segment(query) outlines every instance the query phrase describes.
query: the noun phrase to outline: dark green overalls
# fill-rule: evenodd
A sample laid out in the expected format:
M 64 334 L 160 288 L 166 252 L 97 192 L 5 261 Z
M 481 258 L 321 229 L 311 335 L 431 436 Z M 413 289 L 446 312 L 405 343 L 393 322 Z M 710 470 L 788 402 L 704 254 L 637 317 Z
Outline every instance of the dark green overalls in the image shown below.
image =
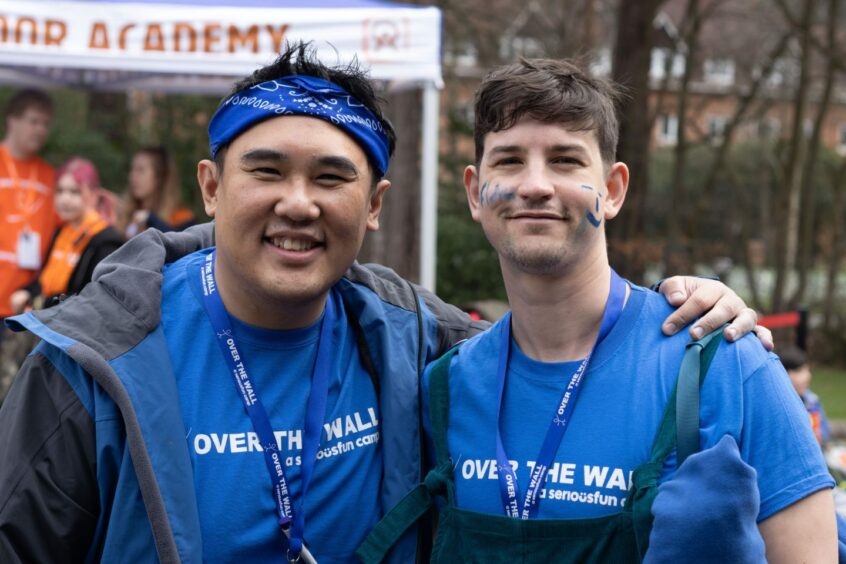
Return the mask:
M 677 465 L 699 450 L 699 389 L 718 346 L 722 329 L 688 344 L 676 385 L 669 400 L 652 447 L 650 460 L 635 469 L 622 512 L 607 516 L 581 519 L 542 519 L 524 520 L 498 515 L 475 512 L 456 507 L 453 477 L 454 466 L 447 449 L 447 434 L 449 415 L 448 366 L 457 349 L 453 349 L 435 363 L 430 373 L 430 420 L 437 466 L 427 474 L 423 483 L 413 490 L 381 520 L 358 549 L 357 554 L 364 563 L 379 563 L 401 534 L 433 506 L 434 495 L 446 499 L 438 512 L 438 527 L 431 559 L 432 563 L 473 562 L 485 563 L 500 562 L 516 563 L 543 562 L 600 562 L 615 563 L 640 562 L 646 552 L 653 519 L 651 509 L 665 459 L 677 448 Z

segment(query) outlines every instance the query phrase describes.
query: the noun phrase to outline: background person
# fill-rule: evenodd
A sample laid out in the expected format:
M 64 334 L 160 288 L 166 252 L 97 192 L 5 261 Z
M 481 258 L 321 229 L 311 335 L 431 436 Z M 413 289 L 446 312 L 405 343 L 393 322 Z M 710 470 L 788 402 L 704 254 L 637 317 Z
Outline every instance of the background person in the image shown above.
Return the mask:
M 50 239 L 58 222 L 53 206 L 54 182 L 54 169 L 37 155 L 46 143 L 53 112 L 52 99 L 42 90 L 24 89 L 13 94 L 6 105 L 5 116 L 6 131 L 0 149 L 0 319 L 13 314 L 10 299 L 14 291 L 32 282 L 42 265 Z
M 180 182 L 176 164 L 164 146 L 147 146 L 138 150 L 132 158 L 127 190 L 124 196 L 117 223 L 118 230 L 127 237 L 131 237 L 148 228 L 154 228 L 162 231 L 181 230 L 195 223 L 195 217 L 192 211 L 182 204 Z
M 777 352 L 794 388 L 801 399 L 809 415 L 812 428 L 819 444 L 824 448 L 828 445 L 831 439 L 831 429 L 820 399 L 810 388 L 812 374 L 809 360 L 807 354 L 801 349 L 795 346 L 791 346 Z
M 50 306 L 51 299 L 63 294 L 76 294 L 91 280 L 95 266 L 123 243 L 124 239 L 96 209 L 100 198 L 100 183 L 97 169 L 91 161 L 76 157 L 61 166 L 57 174 L 58 179 L 55 194 L 55 209 L 62 222 L 53 235 L 48 250 L 47 260 L 37 279 L 29 285 L 14 292 L 11 298 L 11 306 L 15 313 L 20 313 L 27 306 L 39 301 Z

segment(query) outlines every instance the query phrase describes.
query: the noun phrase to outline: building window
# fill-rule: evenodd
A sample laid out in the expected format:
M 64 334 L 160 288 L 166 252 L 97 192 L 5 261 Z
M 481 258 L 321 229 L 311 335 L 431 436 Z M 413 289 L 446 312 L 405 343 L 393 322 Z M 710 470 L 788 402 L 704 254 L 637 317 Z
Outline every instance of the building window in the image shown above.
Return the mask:
M 837 149 L 838 153 L 842 155 L 846 155 L 846 123 L 842 123 L 839 125 L 838 136 L 838 144 Z
M 658 119 L 658 142 L 662 145 L 675 145 L 678 141 L 678 116 L 671 114 L 661 114 Z
M 444 53 L 444 63 L 449 66 L 453 66 L 461 68 L 475 68 L 478 63 L 478 52 L 474 44 L 468 41 L 465 41 L 454 44 L 448 44 Z
M 609 48 L 600 48 L 595 54 L 590 64 L 590 71 L 593 76 L 610 76 L 612 68 L 611 51 Z
M 776 118 L 763 118 L 758 125 L 758 134 L 761 139 L 769 141 L 775 141 L 779 139 L 781 132 L 781 122 Z
M 714 143 L 722 142 L 728 122 L 728 118 L 724 116 L 718 116 L 714 115 L 707 118 L 708 138 Z
M 504 37 L 500 42 L 500 55 L 503 60 L 512 60 L 519 57 L 534 58 L 545 57 L 546 53 L 543 44 L 536 38 L 524 36 L 513 36 L 509 37 Z
M 671 78 L 679 78 L 684 74 L 685 66 L 685 60 L 683 56 L 670 49 L 664 48 L 653 48 L 651 54 L 649 77 L 655 80 L 660 80 L 665 78 L 667 73 L 668 63 Z
M 704 80 L 710 84 L 720 86 L 730 86 L 734 84 L 735 70 L 735 66 L 734 61 L 727 59 L 706 59 L 704 63 Z

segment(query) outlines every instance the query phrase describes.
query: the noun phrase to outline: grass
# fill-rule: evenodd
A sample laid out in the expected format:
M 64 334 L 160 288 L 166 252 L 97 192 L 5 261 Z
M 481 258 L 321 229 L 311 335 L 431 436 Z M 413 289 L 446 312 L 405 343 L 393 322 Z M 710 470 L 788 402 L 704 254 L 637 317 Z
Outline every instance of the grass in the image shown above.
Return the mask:
M 812 371 L 812 377 L 811 388 L 821 399 L 823 406 L 829 419 L 846 419 L 846 370 L 833 368 L 821 367 L 814 367 Z

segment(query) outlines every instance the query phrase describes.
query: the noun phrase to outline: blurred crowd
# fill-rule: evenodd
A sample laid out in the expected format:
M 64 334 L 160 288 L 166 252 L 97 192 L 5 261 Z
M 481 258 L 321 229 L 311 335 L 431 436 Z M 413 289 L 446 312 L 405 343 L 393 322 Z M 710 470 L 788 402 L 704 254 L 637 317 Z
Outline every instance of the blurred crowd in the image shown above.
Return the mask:
M 102 186 L 95 161 L 97 156 L 74 156 L 55 169 L 39 155 L 48 138 L 53 112 L 53 101 L 46 92 L 30 88 L 16 91 L 9 100 L 4 110 L 5 132 L 0 149 L 0 318 L 49 307 L 65 297 L 79 292 L 91 279 L 96 265 L 128 239 L 149 228 L 165 231 L 184 229 L 195 222 L 194 213 L 182 204 L 177 167 L 164 146 L 143 146 L 133 154 L 122 196 Z M 0 403 L 25 356 L 32 347 L 32 336 L 15 335 L 0 326 Z

